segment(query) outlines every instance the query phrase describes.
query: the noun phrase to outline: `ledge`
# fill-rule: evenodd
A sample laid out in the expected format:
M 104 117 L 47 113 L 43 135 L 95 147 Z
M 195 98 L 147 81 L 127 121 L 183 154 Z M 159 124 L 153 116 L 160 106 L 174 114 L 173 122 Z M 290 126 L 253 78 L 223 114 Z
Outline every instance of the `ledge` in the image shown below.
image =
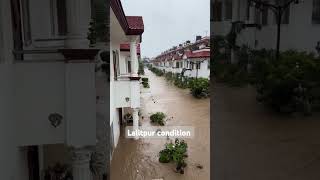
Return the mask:
M 129 77 L 129 78 L 131 81 L 136 80 L 140 80 L 142 78 L 140 77 Z
M 94 61 L 95 57 L 99 51 L 99 49 L 59 49 L 58 51 L 62 53 L 65 58 L 67 62 L 70 61 Z

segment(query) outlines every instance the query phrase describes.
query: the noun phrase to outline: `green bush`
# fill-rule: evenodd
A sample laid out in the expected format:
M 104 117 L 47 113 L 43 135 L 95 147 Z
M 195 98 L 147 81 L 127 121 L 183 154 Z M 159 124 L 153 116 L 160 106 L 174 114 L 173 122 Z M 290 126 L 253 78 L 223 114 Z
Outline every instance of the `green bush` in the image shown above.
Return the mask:
M 249 62 L 249 53 L 250 51 L 248 47 L 244 46 L 241 47 L 241 48 L 236 51 L 235 50 L 237 57 L 238 61 L 236 63 L 232 64 L 224 59 L 221 59 L 221 56 L 216 55 L 219 57 L 213 61 L 212 64 L 214 77 L 217 82 L 222 82 L 232 86 L 243 86 L 249 83 L 250 81 L 250 77 L 248 73 L 248 69 L 247 69 Z
M 165 124 L 164 118 L 167 116 L 162 112 L 158 112 L 156 113 L 151 115 L 150 118 L 150 119 L 152 123 L 156 123 L 162 126 L 166 125 Z
M 150 86 L 148 82 L 142 82 L 144 88 L 150 88 Z
M 208 97 L 209 95 L 209 80 L 205 78 L 196 78 L 198 79 L 194 79 L 190 80 L 189 84 L 190 90 L 192 95 L 197 98 L 201 98 Z
M 142 82 L 148 82 L 148 78 L 144 77 L 142 78 Z
M 279 60 L 275 60 L 270 54 L 260 53 L 264 55 L 257 56 L 254 62 L 252 72 L 254 79 L 254 84 L 256 85 L 258 94 L 257 99 L 262 102 L 280 112 L 296 112 L 300 111 L 310 115 L 313 107 L 319 104 L 320 94 L 320 67 L 319 60 L 315 59 L 314 55 L 303 52 L 298 52 L 290 50 L 280 54 Z
M 164 74 L 164 72 L 163 71 L 158 69 L 154 67 L 151 67 L 150 70 L 151 71 L 157 75 L 158 76 L 163 76 Z
M 165 77 L 168 82 L 172 82 L 174 79 L 174 74 L 171 72 L 166 72 L 165 75 Z
M 144 75 L 145 74 L 144 70 L 144 66 L 143 61 L 142 63 L 139 59 L 138 75 L 139 74 L 140 75 Z
M 182 174 L 184 173 L 184 168 L 187 165 L 185 161 L 188 146 L 186 142 L 183 140 L 175 139 L 175 143 L 168 143 L 165 145 L 165 149 L 161 150 L 159 153 L 159 162 L 164 163 L 168 163 L 172 161 L 176 163 L 176 170 Z

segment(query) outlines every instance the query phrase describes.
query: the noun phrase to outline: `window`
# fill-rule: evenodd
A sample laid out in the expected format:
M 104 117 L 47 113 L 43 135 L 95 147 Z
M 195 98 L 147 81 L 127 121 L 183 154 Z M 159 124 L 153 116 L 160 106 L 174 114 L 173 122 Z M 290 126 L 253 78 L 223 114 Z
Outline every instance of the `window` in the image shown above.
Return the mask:
M 66 0 L 56 0 L 57 12 L 57 21 L 58 31 L 58 35 L 62 36 L 66 35 L 67 31 L 67 24 L 66 17 L 67 19 L 66 12 Z
M 246 20 L 250 20 L 250 7 L 249 0 L 247 0 L 246 9 Z
M 262 25 L 268 25 L 268 16 L 269 12 L 267 7 L 263 7 L 262 12 L 262 23 L 261 21 Z M 265 3 L 268 3 L 266 0 Z
M 113 51 L 113 61 L 114 75 L 114 80 L 118 80 L 117 79 L 120 73 L 119 70 L 119 56 L 117 51 Z
M 207 68 L 210 69 L 210 61 L 209 60 L 207 61 L 208 65 Z
M 281 24 L 289 24 L 290 12 L 290 5 L 285 11 L 283 15 L 282 14 Z
M 131 62 L 132 61 L 128 60 L 128 73 L 131 73 Z
M 212 2 L 213 8 L 212 6 L 213 13 L 212 11 L 213 15 L 212 13 L 213 17 L 213 21 L 222 21 L 222 4 L 221 0 L 215 0 L 213 4 Z
M 19 0 L 11 0 L 11 12 L 12 24 L 13 38 L 14 50 L 22 50 L 23 48 L 22 32 L 21 21 L 20 2 Z M 23 60 L 23 55 L 21 54 L 14 54 L 16 60 Z
M 281 19 L 281 24 L 289 24 L 290 14 L 290 5 L 283 13 Z M 285 4 L 290 0 L 280 0 L 275 4 L 279 5 L 283 5 Z M 277 23 L 277 21 L 276 14 L 274 14 L 274 21 L 276 25 Z
M 231 20 L 232 18 L 232 0 L 226 0 L 225 3 L 225 20 Z
M 28 46 L 29 45 L 31 44 L 31 37 L 30 20 L 29 4 L 29 0 L 23 0 L 25 1 L 21 1 L 22 5 L 22 12 L 23 28 L 23 35 L 24 45 Z
M 179 68 L 180 63 L 178 62 L 176 62 L 176 68 Z
M 313 0 L 313 4 L 312 17 L 312 23 L 315 24 L 320 24 L 320 0 Z
M 199 62 L 197 62 L 196 65 L 196 69 L 200 69 L 200 67 L 201 63 Z
M 255 14 L 254 18 L 256 18 L 254 20 L 256 24 L 261 24 L 261 11 L 260 10 L 255 8 Z

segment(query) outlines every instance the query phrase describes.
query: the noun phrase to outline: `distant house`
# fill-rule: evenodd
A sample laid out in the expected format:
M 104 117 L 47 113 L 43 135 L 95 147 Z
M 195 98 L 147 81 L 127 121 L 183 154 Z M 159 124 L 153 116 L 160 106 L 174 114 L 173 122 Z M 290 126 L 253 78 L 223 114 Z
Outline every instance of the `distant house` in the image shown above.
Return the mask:
M 184 76 L 191 77 L 198 77 L 209 78 L 210 74 L 210 37 L 205 37 L 197 36 L 195 42 L 186 41 L 184 44 L 180 44 L 164 52 L 158 56 L 153 59 L 152 62 L 153 66 L 166 72 L 179 73 L 184 72 Z

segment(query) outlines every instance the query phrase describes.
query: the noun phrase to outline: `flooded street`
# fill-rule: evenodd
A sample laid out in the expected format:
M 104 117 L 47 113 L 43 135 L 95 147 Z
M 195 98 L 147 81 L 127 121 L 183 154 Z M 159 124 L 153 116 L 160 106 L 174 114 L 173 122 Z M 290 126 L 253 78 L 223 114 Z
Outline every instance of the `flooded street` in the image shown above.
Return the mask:
M 206 180 L 210 179 L 210 98 L 200 100 L 195 98 L 190 94 L 188 89 L 180 89 L 172 85 L 167 83 L 164 77 L 158 77 L 146 69 L 145 71 L 146 75 L 149 79 L 150 89 L 141 88 L 141 109 L 140 126 L 151 126 L 149 117 L 153 113 L 160 111 L 166 113 L 168 120 L 165 126 L 193 126 L 195 129 L 195 137 L 191 139 L 186 139 L 188 146 L 188 153 L 189 157 L 186 158 L 187 166 L 184 174 L 174 173 L 175 163 L 160 163 L 158 154 L 160 150 L 164 149 L 164 146 L 167 141 L 166 139 L 138 139 L 140 140 L 126 139 L 124 136 L 124 130 L 122 127 L 121 135 L 119 143 L 114 152 L 111 167 L 111 180 L 150 180 L 154 179 L 175 180 Z M 203 169 L 196 167 L 199 165 L 203 166 Z
M 212 130 L 214 133 L 214 144 L 213 155 L 215 160 L 211 163 L 214 167 L 213 178 L 219 180 L 284 180 L 320 180 L 320 113 L 315 113 L 309 117 L 305 117 L 299 114 L 293 115 L 281 115 L 256 102 L 255 89 L 251 87 L 235 88 L 228 87 L 220 84 L 215 84 L 214 88 L 213 101 L 211 105 L 215 113 L 212 115 L 214 126 Z

